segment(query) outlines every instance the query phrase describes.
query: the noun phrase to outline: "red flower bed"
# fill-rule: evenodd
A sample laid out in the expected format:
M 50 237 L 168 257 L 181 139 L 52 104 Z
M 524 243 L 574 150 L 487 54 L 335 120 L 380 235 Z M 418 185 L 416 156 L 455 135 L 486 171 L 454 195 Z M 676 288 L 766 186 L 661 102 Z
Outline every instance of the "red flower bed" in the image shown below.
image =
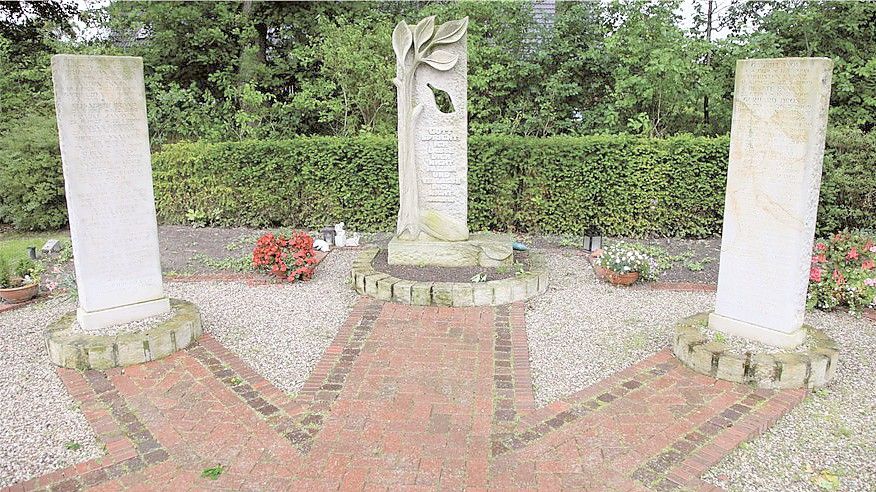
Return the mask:
M 865 234 L 846 232 L 839 232 L 824 240 L 819 240 L 815 245 L 811 265 L 809 279 L 808 306 L 828 310 L 846 304 L 853 313 L 876 304 L 876 239 Z
M 253 268 L 276 276 L 291 282 L 310 279 L 314 272 L 314 267 L 318 262 L 313 245 L 313 238 L 303 232 L 296 232 L 290 237 L 269 233 L 259 238 L 253 251 Z

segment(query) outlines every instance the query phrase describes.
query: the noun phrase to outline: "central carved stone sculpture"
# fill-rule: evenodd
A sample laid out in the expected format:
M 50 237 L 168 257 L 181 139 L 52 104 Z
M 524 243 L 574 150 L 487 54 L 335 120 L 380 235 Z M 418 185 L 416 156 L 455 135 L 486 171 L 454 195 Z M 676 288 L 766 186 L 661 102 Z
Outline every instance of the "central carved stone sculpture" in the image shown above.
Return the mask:
M 511 238 L 493 234 L 470 234 L 467 222 L 467 71 L 466 35 L 468 18 L 450 21 L 435 27 L 435 16 L 420 21 L 413 29 L 402 20 L 394 29 L 392 41 L 397 60 L 395 84 L 397 88 L 398 113 L 399 209 L 396 236 L 389 242 L 388 259 L 389 264 L 448 266 L 494 266 L 513 263 Z

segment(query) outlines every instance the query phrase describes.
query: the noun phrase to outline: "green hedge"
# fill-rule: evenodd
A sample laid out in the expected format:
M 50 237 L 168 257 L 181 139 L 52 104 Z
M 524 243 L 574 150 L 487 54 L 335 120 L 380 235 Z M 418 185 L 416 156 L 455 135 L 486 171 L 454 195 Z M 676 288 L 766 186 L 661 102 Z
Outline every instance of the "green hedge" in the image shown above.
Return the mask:
M 469 226 L 474 230 L 524 231 L 556 234 L 577 233 L 594 226 L 607 235 L 707 236 L 720 233 L 729 139 L 683 136 L 661 139 L 607 135 L 601 136 L 536 138 L 500 136 L 476 136 L 469 139 Z M 220 143 L 180 143 L 165 147 L 153 160 L 157 206 L 161 221 L 184 224 L 190 210 L 206 215 L 208 223 L 225 226 L 267 226 L 318 227 L 344 219 L 353 230 L 393 230 L 397 211 L 396 142 L 390 137 L 305 137 L 281 141 L 251 141 Z M 872 167 L 876 136 L 834 132 L 829 135 L 818 230 L 822 233 L 844 228 L 876 228 L 876 180 Z

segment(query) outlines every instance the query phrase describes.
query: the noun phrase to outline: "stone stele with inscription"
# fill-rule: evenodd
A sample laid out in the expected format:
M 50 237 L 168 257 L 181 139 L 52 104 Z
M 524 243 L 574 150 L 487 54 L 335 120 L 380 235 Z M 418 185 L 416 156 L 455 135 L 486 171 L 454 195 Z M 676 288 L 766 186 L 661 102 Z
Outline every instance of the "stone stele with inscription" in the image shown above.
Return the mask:
M 806 333 L 802 328 L 818 203 L 831 84 L 832 61 L 826 58 L 743 59 L 737 62 L 728 173 L 716 307 L 709 319 L 710 328 L 746 337 L 779 347 L 794 347 L 804 340 Z
M 135 57 L 56 55 L 52 57 L 52 72 L 63 169 L 79 301 L 77 317 L 82 329 L 88 331 L 158 315 L 170 311 L 169 301 L 163 291 L 153 190 L 142 59 Z
M 396 235 L 389 243 L 388 260 L 390 264 L 449 266 L 494 266 L 513 262 L 510 237 L 491 234 L 470 234 L 467 222 L 468 193 L 467 168 L 467 18 L 449 21 L 436 27 L 434 15 L 412 26 L 400 21 L 393 32 L 392 41 L 397 60 L 395 84 L 397 88 L 398 114 L 399 210 Z M 441 108 L 435 98 L 444 96 L 449 98 L 449 107 Z

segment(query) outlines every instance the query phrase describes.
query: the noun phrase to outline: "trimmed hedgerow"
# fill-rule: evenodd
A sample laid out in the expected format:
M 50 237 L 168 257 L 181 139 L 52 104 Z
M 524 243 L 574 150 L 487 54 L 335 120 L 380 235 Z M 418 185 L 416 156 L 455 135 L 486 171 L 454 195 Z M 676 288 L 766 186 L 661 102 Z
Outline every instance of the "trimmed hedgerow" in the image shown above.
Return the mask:
M 600 134 L 596 136 L 537 138 L 509 136 L 474 136 L 469 139 L 469 223 L 472 230 L 497 230 L 548 233 L 578 233 L 593 227 L 607 235 L 707 236 L 721 232 L 729 138 L 682 136 L 660 139 Z M 216 226 L 268 226 L 319 227 L 342 220 L 355 230 L 392 230 L 398 208 L 396 142 L 392 137 L 304 137 L 280 141 L 249 141 L 218 143 L 180 143 L 167 146 L 153 158 L 158 214 L 164 222 L 185 223 L 187 213 L 195 212 Z M 875 228 L 876 220 L 876 180 L 872 171 L 874 136 L 846 132 L 831 134 L 825 158 L 825 173 L 819 215 L 819 229 L 822 233 L 844 228 Z

